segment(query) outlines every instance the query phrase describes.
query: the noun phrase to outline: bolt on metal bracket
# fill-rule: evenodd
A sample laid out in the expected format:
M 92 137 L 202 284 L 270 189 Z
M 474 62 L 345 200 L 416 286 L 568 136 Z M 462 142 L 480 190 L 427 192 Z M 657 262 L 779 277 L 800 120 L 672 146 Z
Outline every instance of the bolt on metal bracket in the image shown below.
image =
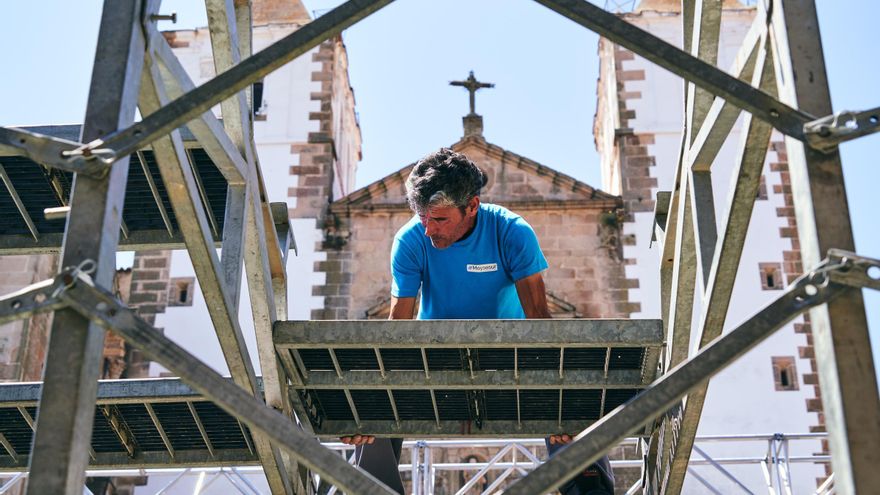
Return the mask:
M 856 288 L 868 288 L 880 290 L 880 260 L 864 257 L 851 252 L 837 249 L 830 249 L 827 256 L 829 267 L 834 268 L 828 271 L 831 282 Z
M 16 154 L 20 154 L 49 167 L 96 177 L 103 177 L 109 170 L 116 157 L 112 150 L 99 148 L 103 143 L 100 139 L 87 144 L 52 137 L 20 129 L 8 127 L 0 127 L 0 150 L 5 149 L 10 150 Z
M 804 134 L 809 145 L 815 149 L 828 153 L 834 151 L 839 143 L 880 131 L 880 107 L 860 112 L 842 111 L 804 124 Z

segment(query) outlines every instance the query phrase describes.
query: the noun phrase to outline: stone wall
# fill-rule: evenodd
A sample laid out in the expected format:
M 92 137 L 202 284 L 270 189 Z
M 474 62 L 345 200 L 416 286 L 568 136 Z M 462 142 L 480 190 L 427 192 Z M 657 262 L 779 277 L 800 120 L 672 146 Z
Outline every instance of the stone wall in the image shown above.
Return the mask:
M 634 131 L 630 122 L 637 117 L 633 102 L 642 99 L 642 92 L 632 87 L 634 82 L 643 82 L 646 76 L 644 70 L 626 68 L 624 62 L 635 60 L 634 53 L 600 37 L 598 49 L 601 60 L 600 78 L 597 84 L 597 112 L 594 122 L 594 133 L 598 150 L 602 158 L 603 184 L 609 191 L 621 195 L 624 205 L 622 219 L 625 226 L 621 241 L 623 246 L 634 246 L 645 243 L 638 236 L 650 236 L 651 232 L 636 228 L 636 213 L 651 213 L 655 206 L 654 192 L 659 184 L 656 175 L 656 158 L 648 147 L 654 144 L 654 134 Z M 643 310 L 639 301 L 628 301 L 632 297 L 626 295 L 629 313 L 638 313 Z M 639 279 L 634 274 L 624 282 L 628 289 L 639 289 Z M 636 265 L 639 261 L 631 248 L 623 262 L 627 265 Z
M 142 251 L 135 254 L 131 277 L 128 304 L 142 318 L 151 325 L 155 325 L 156 315 L 164 312 L 168 301 L 170 260 L 171 256 L 171 251 Z M 143 378 L 149 376 L 149 360 L 137 349 L 126 344 L 126 369 L 121 378 Z
M 290 152 L 298 157 L 298 163 L 289 169 L 290 174 L 297 177 L 296 186 L 289 189 L 289 197 L 296 197 L 296 205 L 291 210 L 291 216 L 297 218 L 317 218 L 323 220 L 328 204 L 335 199 L 348 194 L 353 186 L 357 163 L 360 159 L 361 147 L 360 132 L 354 112 L 354 96 L 348 79 L 346 50 L 341 38 L 337 36 L 322 43 L 312 57 L 313 61 L 321 63 L 321 68 L 311 74 L 312 81 L 320 83 L 320 90 L 311 93 L 311 100 L 321 103 L 319 111 L 309 113 L 309 119 L 317 123 L 317 130 L 308 134 L 307 143 L 292 143 Z
M 0 381 L 41 381 L 44 360 L 48 345 L 48 339 L 52 318 L 52 314 L 41 314 L 27 320 L 21 320 L 0 326 Z M 31 284 L 53 277 L 57 271 L 57 255 L 18 255 L 0 257 L 0 294 L 6 294 L 17 291 Z

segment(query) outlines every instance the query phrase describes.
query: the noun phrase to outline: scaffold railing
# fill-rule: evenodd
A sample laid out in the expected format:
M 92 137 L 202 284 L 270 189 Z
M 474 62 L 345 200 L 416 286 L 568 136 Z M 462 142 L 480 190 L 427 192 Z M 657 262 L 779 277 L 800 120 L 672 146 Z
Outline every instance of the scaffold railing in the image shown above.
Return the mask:
M 458 440 L 405 441 L 402 448 L 410 453 L 410 459 L 398 465 L 414 495 L 435 495 L 439 487 L 454 488 L 439 482 L 439 477 L 452 473 L 464 481 L 455 491 L 456 495 L 478 491 L 483 495 L 489 495 L 532 470 L 545 460 L 544 439 L 521 439 L 516 441 L 474 438 Z M 788 455 L 788 444 L 795 442 L 816 442 L 827 438 L 827 433 L 777 434 L 743 434 L 696 436 L 694 449 L 700 456 L 689 463 L 689 472 L 712 493 L 739 493 L 754 494 L 745 481 L 729 471 L 731 467 L 750 467 L 763 474 L 768 495 L 791 494 L 791 485 L 785 483 L 786 475 L 790 478 L 791 466 L 797 464 L 820 464 L 829 462 L 830 456 L 813 453 L 806 455 Z M 213 485 L 217 489 L 225 488 L 246 495 L 269 493 L 258 480 L 262 475 L 262 466 L 226 466 L 217 467 L 87 470 L 86 477 L 154 477 L 155 495 L 169 493 L 172 488 L 187 489 L 193 484 L 203 491 Z M 709 456 L 703 449 L 719 443 L 751 446 L 749 455 L 722 458 Z M 484 449 L 492 457 L 485 461 L 452 462 L 434 460 L 447 458 L 454 453 L 461 454 L 461 449 Z M 6 478 L 0 480 L 0 494 L 5 493 L 25 480 L 27 471 L 2 473 Z M 612 469 L 642 469 L 644 465 L 642 459 L 611 459 Z M 322 444 L 352 462 L 355 447 L 337 442 Z M 618 446 L 644 447 L 644 439 L 632 436 Z M 833 476 L 815 491 L 815 495 L 825 495 L 833 484 Z M 639 479 L 626 493 L 637 493 L 643 486 Z M 721 481 L 709 481 L 707 475 L 722 476 Z M 336 493 L 335 487 L 329 487 L 327 495 Z M 320 484 L 320 477 L 315 475 L 314 484 Z M 146 494 L 151 492 L 145 487 L 138 489 Z

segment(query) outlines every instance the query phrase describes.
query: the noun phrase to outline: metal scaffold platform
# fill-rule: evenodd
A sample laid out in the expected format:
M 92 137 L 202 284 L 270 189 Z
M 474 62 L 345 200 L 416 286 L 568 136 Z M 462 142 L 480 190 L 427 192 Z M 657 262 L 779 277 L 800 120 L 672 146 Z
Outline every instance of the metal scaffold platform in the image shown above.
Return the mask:
M 259 464 L 249 429 L 234 417 L 176 378 L 101 381 L 98 385 L 92 437 L 89 447 L 89 469 L 96 470 L 135 468 L 200 467 L 215 466 L 242 466 Z M 0 471 L 13 472 L 27 467 L 32 450 L 32 439 L 42 387 L 41 383 L 11 383 L 0 386 L 0 441 L 6 450 L 6 456 L 0 456 Z
M 583 0 L 536 0 L 548 8 L 686 79 L 687 114 L 675 189 L 660 196 L 655 234 L 661 251 L 662 321 L 287 322 L 285 261 L 292 242 L 286 208 L 269 205 L 252 135 L 249 85 L 388 4 L 392 0 L 351 0 L 252 55 L 249 1 L 206 0 L 216 77 L 196 88 L 156 26 L 159 0 L 105 1 L 85 119 L 81 128 L 36 129 L 0 127 L 0 165 L 5 186 L 0 253 L 36 253 L 61 248 L 61 272 L 55 277 L 0 298 L 0 324 L 54 311 L 43 385 L 0 386 L 3 441 L 0 467 L 28 467 L 27 494 L 81 494 L 88 464 L 147 466 L 150 455 L 172 466 L 238 455 L 237 463 L 259 462 L 273 494 L 311 493 L 314 473 L 351 495 L 393 492 L 321 444 L 316 437 L 360 432 L 391 436 L 508 436 L 509 428 L 529 436 L 584 429 L 570 446 L 506 489 L 505 493 L 529 495 L 551 491 L 633 433 L 646 433 L 646 458 L 640 491 L 652 494 L 680 494 L 710 378 L 797 315 L 810 312 L 837 494 L 868 493 L 880 484 L 876 440 L 880 435 L 880 407 L 860 288 L 880 289 L 880 262 L 855 255 L 837 144 L 879 130 L 878 111 L 832 113 L 813 0 L 763 0 L 730 73 L 716 68 L 721 0 L 684 1 L 685 49 L 678 48 Z M 778 299 L 721 336 L 771 131 L 785 133 L 805 271 Z M 118 247 L 187 247 L 232 379 L 224 378 L 140 318 L 110 291 Z M 180 382 L 147 381 L 115 396 L 109 391 L 128 385 L 98 383 L 105 328 L 179 376 Z M 712 162 L 741 113 L 744 119 L 728 204 L 717 209 L 712 194 Z M 246 270 L 262 379 L 258 383 L 238 320 L 242 267 Z M 40 219 L 44 209 L 55 207 L 67 224 Z M 181 391 L 150 396 L 149 389 L 171 383 Z M 694 301 L 703 309 L 692 326 Z M 220 104 L 222 122 L 210 109 Z
M 5 193 L 0 195 L 0 255 L 28 254 L 60 251 L 73 181 L 73 172 L 41 166 L 38 162 L 19 154 L 5 154 L 0 150 L 0 174 L 5 186 Z M 180 249 L 185 247 L 184 242 L 152 149 L 146 147 L 133 154 L 134 166 L 130 167 L 126 185 L 126 193 L 122 214 L 122 228 L 119 246 L 127 250 L 154 249 Z M 185 151 L 193 169 L 193 177 L 205 206 L 205 214 L 209 222 L 213 239 L 219 243 L 222 239 L 226 208 L 227 180 L 189 130 L 185 127 L 180 131 Z M 70 140 L 78 138 L 82 127 L 78 125 L 24 127 L 18 129 L 54 138 Z M 44 215 L 45 209 L 53 209 L 61 213 L 56 217 Z M 282 222 L 287 219 L 285 214 L 279 218 Z
M 662 328 L 660 320 L 577 320 L 542 322 L 535 320 L 458 321 L 386 321 L 278 322 L 275 327 L 275 346 L 291 380 L 290 393 L 303 425 L 319 436 L 330 438 L 358 433 L 376 436 L 433 437 L 451 438 L 461 436 L 530 437 L 579 431 L 632 398 L 656 377 L 662 341 Z

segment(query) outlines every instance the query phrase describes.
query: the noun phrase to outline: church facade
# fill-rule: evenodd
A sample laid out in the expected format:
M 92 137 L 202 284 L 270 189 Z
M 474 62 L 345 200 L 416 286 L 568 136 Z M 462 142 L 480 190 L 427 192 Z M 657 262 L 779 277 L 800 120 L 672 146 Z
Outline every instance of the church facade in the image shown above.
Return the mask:
M 628 289 L 638 281 L 626 278 L 620 232 L 623 212 L 621 199 L 603 192 L 561 173 L 486 141 L 481 135 L 470 135 L 451 145 L 451 149 L 467 156 L 486 172 L 489 181 L 481 193 L 481 201 L 502 205 L 522 216 L 534 229 L 550 266 L 544 277 L 551 310 L 558 317 L 625 318 L 639 308 L 628 301 Z M 326 273 L 326 284 L 314 288 L 314 294 L 324 296 L 324 308 L 312 311 L 312 319 L 342 319 L 387 318 L 391 284 L 389 258 L 392 241 L 397 230 L 414 216 L 405 199 L 404 183 L 413 165 L 411 164 L 330 204 L 325 220 L 322 250 L 327 253 L 327 260 L 318 262 L 316 268 Z

